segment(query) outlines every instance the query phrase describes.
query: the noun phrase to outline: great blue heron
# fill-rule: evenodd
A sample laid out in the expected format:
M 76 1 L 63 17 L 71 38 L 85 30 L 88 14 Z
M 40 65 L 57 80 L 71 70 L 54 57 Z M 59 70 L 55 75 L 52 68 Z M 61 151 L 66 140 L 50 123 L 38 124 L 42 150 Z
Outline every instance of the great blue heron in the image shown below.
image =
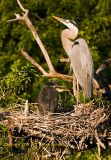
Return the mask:
M 82 88 L 83 88 L 84 94 L 87 98 L 90 98 L 92 96 L 93 86 L 93 62 L 91 54 L 87 44 L 85 40 L 81 38 L 76 39 L 76 38 L 78 35 L 78 31 L 77 24 L 72 20 L 65 20 L 65 19 L 54 16 L 52 17 L 58 20 L 62 23 L 68 27 L 68 29 L 63 30 L 61 34 L 61 38 L 63 47 L 67 54 L 70 60 L 70 64 L 73 70 L 73 72 L 77 80 L 77 84 L 79 83 Z M 74 40 L 76 41 L 73 41 Z

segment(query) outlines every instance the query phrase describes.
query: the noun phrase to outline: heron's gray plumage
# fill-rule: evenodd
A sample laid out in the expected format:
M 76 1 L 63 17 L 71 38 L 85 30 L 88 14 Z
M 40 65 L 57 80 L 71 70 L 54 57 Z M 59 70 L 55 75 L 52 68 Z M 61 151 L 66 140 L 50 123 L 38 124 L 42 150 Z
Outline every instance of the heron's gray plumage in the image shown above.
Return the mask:
M 92 93 L 92 89 L 93 69 L 93 62 L 90 51 L 85 40 L 81 38 L 78 39 L 73 42 L 76 44 L 73 45 L 71 50 L 68 52 L 71 64 L 71 66 L 73 69 L 73 71 L 76 77 L 77 78 L 80 85 L 84 90 L 84 92 L 86 96 L 87 97 L 91 97 Z M 79 42 L 77 43 L 74 42 Z
M 61 38 L 63 47 L 70 59 L 70 64 L 72 68 L 74 73 L 77 80 L 77 81 L 83 89 L 85 96 L 89 98 L 92 96 L 93 86 L 93 62 L 92 58 L 91 53 L 85 40 L 81 38 L 76 39 L 76 38 L 78 35 L 78 28 L 75 22 L 71 20 L 65 20 L 62 18 L 58 18 L 60 17 L 53 16 L 54 18 L 58 20 L 62 23 L 68 27 L 68 29 L 63 30 L 61 34 Z

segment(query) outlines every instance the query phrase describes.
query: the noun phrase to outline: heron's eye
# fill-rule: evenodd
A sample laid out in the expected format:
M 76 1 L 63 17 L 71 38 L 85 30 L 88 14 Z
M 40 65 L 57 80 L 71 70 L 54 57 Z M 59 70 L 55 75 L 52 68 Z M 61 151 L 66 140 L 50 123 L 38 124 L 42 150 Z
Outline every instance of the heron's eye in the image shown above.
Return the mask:
M 77 41 L 75 41 L 73 45 L 79 45 L 79 42 Z

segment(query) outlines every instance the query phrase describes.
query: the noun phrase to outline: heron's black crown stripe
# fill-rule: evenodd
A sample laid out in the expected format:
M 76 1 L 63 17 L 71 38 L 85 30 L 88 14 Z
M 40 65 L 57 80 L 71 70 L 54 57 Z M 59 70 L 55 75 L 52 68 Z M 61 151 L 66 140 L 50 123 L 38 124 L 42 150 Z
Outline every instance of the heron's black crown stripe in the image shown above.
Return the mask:
M 77 27 L 77 25 L 73 20 L 69 20 L 69 22 L 73 24 L 73 25 Z

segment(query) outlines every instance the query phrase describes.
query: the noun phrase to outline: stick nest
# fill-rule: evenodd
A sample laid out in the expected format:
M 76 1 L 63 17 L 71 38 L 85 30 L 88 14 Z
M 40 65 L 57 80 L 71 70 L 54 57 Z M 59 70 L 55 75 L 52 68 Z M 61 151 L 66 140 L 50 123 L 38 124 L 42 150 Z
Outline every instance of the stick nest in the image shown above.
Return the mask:
M 33 111 L 29 112 L 26 108 L 30 106 L 30 104 L 26 103 L 22 104 L 23 105 L 17 104 L 15 105 L 13 110 L 7 111 L 1 111 L 0 114 L 1 116 L 0 123 L 8 127 L 11 131 L 13 136 L 15 136 L 15 132 L 17 132 L 16 137 L 19 136 L 19 133 L 25 133 L 21 136 L 26 137 L 36 137 L 37 141 L 41 143 L 43 145 L 47 143 L 51 145 L 53 149 L 53 152 L 55 152 L 55 148 L 61 148 L 65 150 L 72 151 L 78 151 L 86 149 L 97 144 L 99 152 L 100 152 L 100 148 L 104 148 L 104 149 L 109 145 L 110 148 L 111 140 L 111 107 L 110 105 L 104 106 L 102 103 L 98 108 L 98 106 L 91 102 L 87 104 L 81 104 L 74 109 L 73 111 L 65 113 L 58 113 L 54 114 L 50 113 L 44 116 L 42 116 L 37 112 L 39 111 Z M 31 105 L 31 107 L 35 107 L 36 105 L 35 104 Z M 21 108 L 22 105 L 22 110 Z

